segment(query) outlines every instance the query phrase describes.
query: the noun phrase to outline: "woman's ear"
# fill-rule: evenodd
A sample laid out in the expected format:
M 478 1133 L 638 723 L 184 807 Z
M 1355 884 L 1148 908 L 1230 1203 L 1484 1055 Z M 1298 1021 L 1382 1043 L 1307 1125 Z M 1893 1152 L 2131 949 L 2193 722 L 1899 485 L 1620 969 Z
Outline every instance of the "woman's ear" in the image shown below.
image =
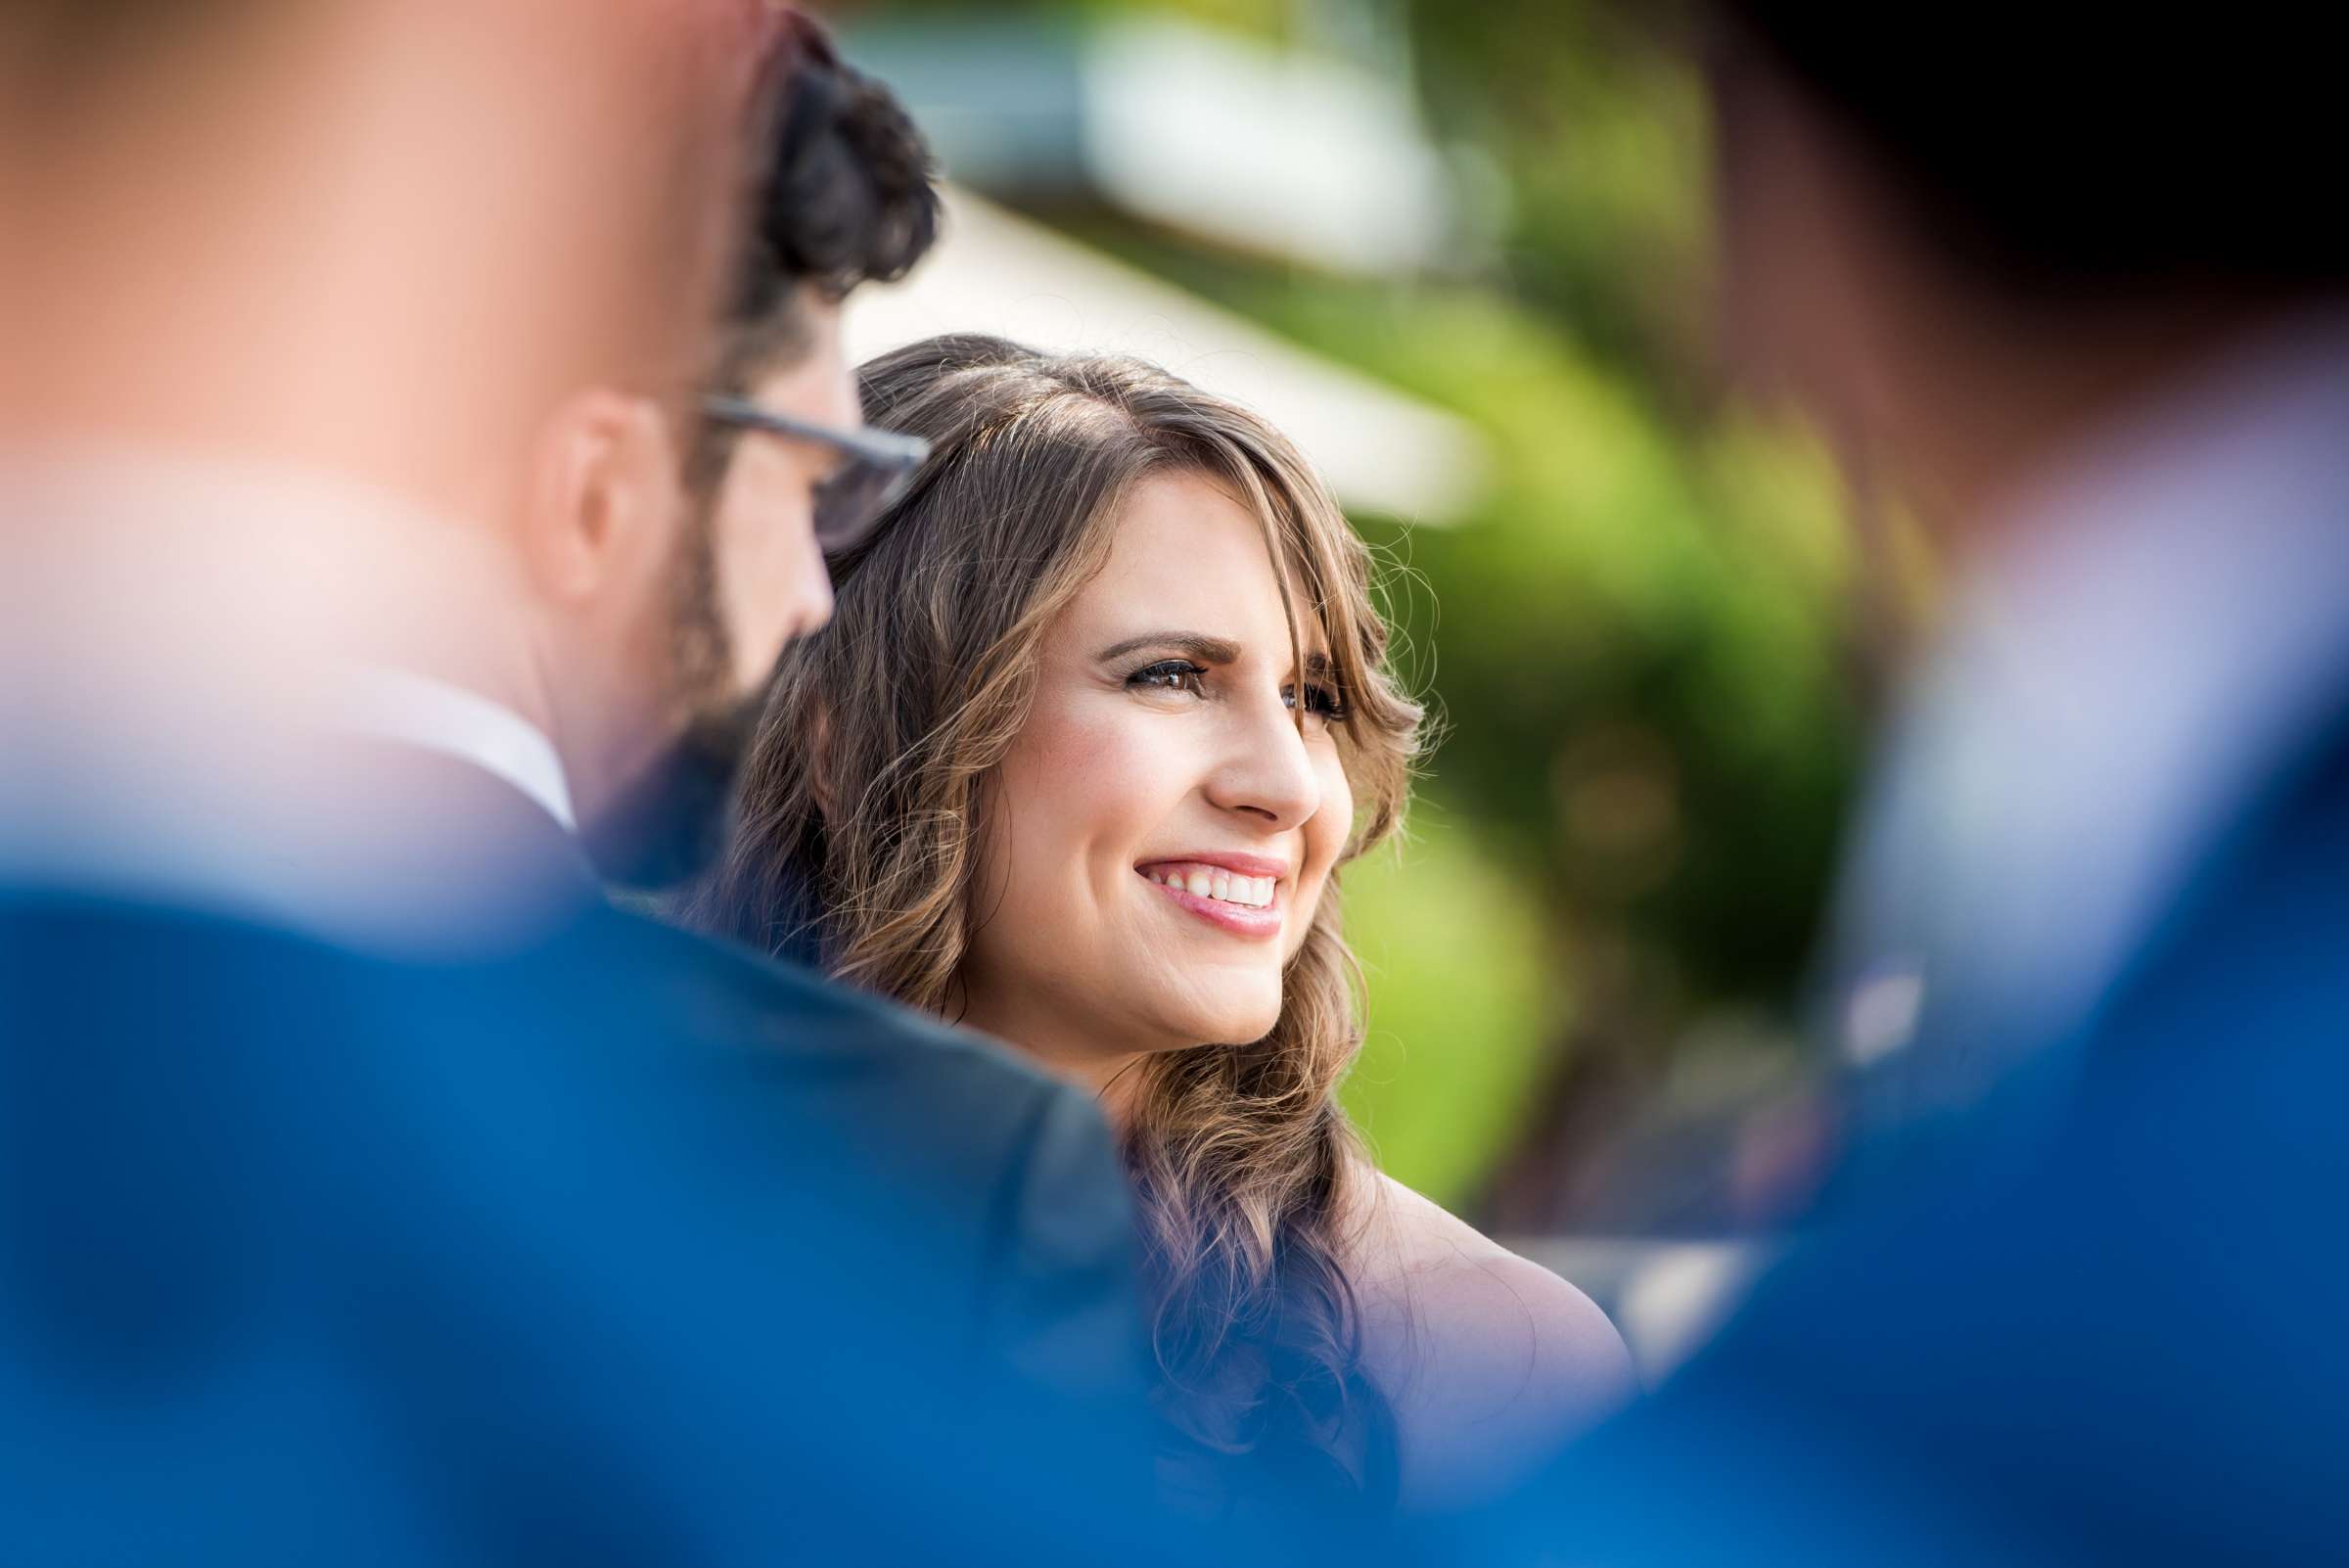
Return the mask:
M 525 523 L 524 554 L 535 579 L 548 596 L 575 604 L 607 598 L 616 583 L 666 572 L 673 550 L 683 500 L 677 449 L 665 411 L 651 398 L 598 387 L 576 394 L 557 410 L 541 439 Z

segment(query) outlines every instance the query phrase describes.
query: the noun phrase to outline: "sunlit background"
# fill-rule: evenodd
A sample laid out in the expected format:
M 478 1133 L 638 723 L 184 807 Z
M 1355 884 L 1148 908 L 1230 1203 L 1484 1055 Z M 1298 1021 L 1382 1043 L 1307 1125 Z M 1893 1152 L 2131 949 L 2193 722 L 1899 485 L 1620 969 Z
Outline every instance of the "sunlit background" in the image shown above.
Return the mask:
M 1817 442 L 1739 393 L 1715 346 L 1708 309 L 1704 122 L 1690 64 L 1626 8 L 1543 0 L 1087 0 L 992 6 L 900 0 L 829 8 L 852 59 L 895 87 L 934 140 L 951 187 L 945 244 L 907 284 L 856 297 L 851 330 L 860 355 L 941 329 L 990 330 L 1042 345 L 1126 348 L 1259 406 L 1304 443 L 1386 562 L 1405 669 L 1443 715 L 1405 849 L 1348 873 L 1348 924 L 1369 971 L 1370 1035 L 1347 1098 L 1392 1173 L 1565 1271 L 1611 1309 L 1650 1364 L 1664 1361 L 1776 1188 L 1798 1183 L 1815 1130 L 1803 1091 L 1818 1070 L 1799 1034 L 1804 975 L 1863 736 L 1924 576 L 1896 530 L 1846 527 L 1852 507 Z

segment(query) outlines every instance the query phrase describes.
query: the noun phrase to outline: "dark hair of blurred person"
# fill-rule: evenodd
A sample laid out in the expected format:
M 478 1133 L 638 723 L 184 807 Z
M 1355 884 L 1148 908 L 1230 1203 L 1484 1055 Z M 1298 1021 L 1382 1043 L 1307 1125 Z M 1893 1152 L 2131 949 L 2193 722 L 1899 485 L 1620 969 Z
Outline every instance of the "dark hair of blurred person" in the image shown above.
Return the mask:
M 1967 7 L 1964 21 L 1919 39 L 1891 19 L 1860 22 L 1774 0 L 1711 0 L 1733 31 L 1719 59 L 1734 79 L 1757 46 L 1886 165 L 1883 189 L 1924 224 L 1940 250 L 2018 295 L 2050 300 L 2231 292 L 2281 295 L 2349 278 L 2349 237 L 2305 183 L 2329 158 L 2325 132 L 2338 124 L 2324 87 L 2333 68 L 2278 22 L 2298 12 L 2257 4 L 2234 14 L 2238 24 L 2127 28 L 2093 8 L 2008 4 Z
M 925 255 L 940 232 L 932 158 L 919 132 L 888 88 L 847 64 L 818 23 L 796 11 L 785 16 L 791 65 L 776 81 L 768 161 L 752 199 L 748 246 L 731 267 L 710 392 L 725 397 L 737 416 L 697 415 L 684 459 L 685 506 L 673 571 L 673 667 L 692 707 L 686 742 L 647 775 L 598 828 L 599 859 L 625 879 L 663 887 L 692 875 L 715 852 L 727 790 L 763 679 L 786 640 L 821 626 L 832 603 L 818 526 L 852 527 L 857 520 L 817 515 L 874 499 L 873 480 L 852 446 L 862 421 L 842 339 L 841 305 L 858 284 L 898 280 Z M 804 429 L 799 435 L 745 424 L 763 413 L 784 415 Z
M 867 417 L 927 438 L 931 456 L 868 541 L 839 558 L 840 614 L 824 635 L 785 653 L 741 786 L 739 834 L 695 911 L 713 930 L 816 961 L 842 980 L 982 1031 L 1096 1093 L 1117 1127 L 1139 1206 L 1158 1397 L 1174 1437 L 1164 1473 L 1189 1505 L 1237 1513 L 1315 1503 L 1367 1519 L 1490 1496 L 1555 1440 L 1611 1409 L 1630 1383 L 1622 1343 L 1588 1299 L 1377 1171 L 1335 1097 L 1361 1038 L 1356 965 L 1341 929 L 1338 876 L 1400 827 L 1423 715 L 1388 671 L 1370 556 L 1304 454 L 1259 415 L 1130 357 L 1043 353 L 975 333 L 919 341 L 860 368 Z
M 2273 6 L 2234 8 L 2223 23 L 2132 27 L 2091 8 L 1994 4 L 1918 34 L 1891 14 L 1858 19 L 1770 0 L 1716 0 L 1706 7 L 1723 236 L 1722 278 L 1732 348 L 1746 369 L 1783 381 L 1845 439 L 1862 442 L 1934 520 L 1972 530 L 1997 510 L 1989 494 L 2146 388 L 2159 385 L 2255 326 L 2349 287 L 2349 230 L 2317 194 L 2333 180 L 2335 66 Z

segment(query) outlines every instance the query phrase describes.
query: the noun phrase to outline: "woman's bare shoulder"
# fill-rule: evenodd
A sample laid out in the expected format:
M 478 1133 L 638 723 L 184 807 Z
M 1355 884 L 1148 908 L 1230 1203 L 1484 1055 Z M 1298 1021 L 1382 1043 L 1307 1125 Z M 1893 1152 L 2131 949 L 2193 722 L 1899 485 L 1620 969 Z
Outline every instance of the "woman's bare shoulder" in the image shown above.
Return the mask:
M 1365 1369 L 1394 1408 L 1402 1451 L 1403 1500 L 1407 1507 L 1447 1507 L 1472 1504 L 1527 1474 L 1566 1441 L 1623 1406 L 1636 1386 L 1621 1335 L 1594 1303 L 1565 1279 L 1507 1250 L 1400 1182 L 1365 1169 L 1354 1232 L 1353 1278 L 1361 1314 Z

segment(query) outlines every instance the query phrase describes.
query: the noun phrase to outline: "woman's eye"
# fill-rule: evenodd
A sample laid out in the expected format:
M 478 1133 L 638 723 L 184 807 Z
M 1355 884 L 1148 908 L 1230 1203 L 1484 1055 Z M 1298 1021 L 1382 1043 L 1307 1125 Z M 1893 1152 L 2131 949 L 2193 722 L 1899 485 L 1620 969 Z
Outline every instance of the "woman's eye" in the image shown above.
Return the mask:
M 1168 660 L 1153 664 L 1133 672 L 1127 680 L 1128 687 L 1152 687 L 1185 692 L 1195 696 L 1204 696 L 1203 678 L 1207 672 L 1205 668 L 1186 660 Z
M 1342 722 L 1347 715 L 1346 706 L 1334 688 L 1320 683 L 1308 683 L 1304 688 L 1304 705 L 1307 712 L 1328 722 Z M 1298 705 L 1298 688 L 1292 686 L 1283 689 L 1283 704 L 1293 709 Z

